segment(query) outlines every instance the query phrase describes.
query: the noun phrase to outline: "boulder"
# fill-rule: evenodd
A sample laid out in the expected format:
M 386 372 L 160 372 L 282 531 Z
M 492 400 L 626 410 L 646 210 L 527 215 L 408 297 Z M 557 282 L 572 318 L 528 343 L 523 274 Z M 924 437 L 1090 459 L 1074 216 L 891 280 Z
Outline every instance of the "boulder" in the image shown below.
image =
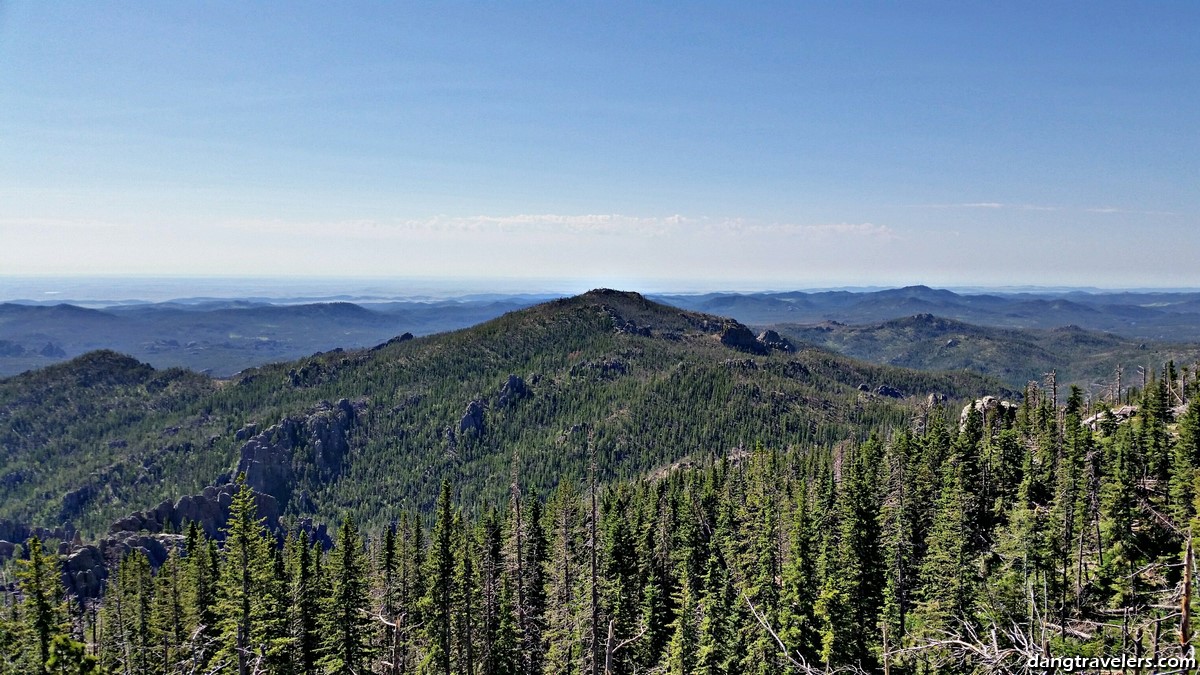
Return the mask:
M 903 392 L 896 388 L 886 385 L 880 385 L 875 388 L 874 393 L 880 396 L 892 398 L 904 398 L 905 396 Z

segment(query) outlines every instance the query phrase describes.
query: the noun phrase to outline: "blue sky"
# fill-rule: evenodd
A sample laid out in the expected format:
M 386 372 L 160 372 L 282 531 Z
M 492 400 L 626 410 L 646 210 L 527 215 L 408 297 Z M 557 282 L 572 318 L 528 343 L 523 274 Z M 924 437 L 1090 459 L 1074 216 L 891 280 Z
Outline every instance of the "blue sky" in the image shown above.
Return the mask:
M 1200 268 L 1187 260 L 1200 246 L 1200 3 L 851 3 L 168 3 L 0 2 L 0 274 L 256 275 L 575 278 L 606 285 L 774 288 L 846 284 L 1200 286 Z

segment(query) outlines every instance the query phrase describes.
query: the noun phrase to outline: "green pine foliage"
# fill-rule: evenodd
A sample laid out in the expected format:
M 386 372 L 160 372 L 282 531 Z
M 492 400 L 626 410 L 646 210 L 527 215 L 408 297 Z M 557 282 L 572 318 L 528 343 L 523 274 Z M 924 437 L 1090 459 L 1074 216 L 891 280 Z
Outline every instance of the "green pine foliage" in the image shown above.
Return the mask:
M 347 518 L 340 529 L 335 547 L 329 555 L 330 561 L 331 592 L 325 601 L 321 621 L 323 639 L 321 669 L 330 675 L 353 675 L 364 672 L 374 651 L 371 644 L 373 622 L 371 612 L 367 564 L 362 541 L 353 520 Z

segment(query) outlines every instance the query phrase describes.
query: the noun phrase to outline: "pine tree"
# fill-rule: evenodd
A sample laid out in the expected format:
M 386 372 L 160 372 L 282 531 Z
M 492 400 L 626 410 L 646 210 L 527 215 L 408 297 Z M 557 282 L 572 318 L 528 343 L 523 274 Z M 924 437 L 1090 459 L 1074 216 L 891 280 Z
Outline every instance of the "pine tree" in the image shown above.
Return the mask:
M 672 675 L 690 675 L 696 671 L 699 645 L 699 631 L 697 623 L 697 606 L 687 574 L 680 574 L 681 586 L 677 602 L 679 609 L 675 621 L 671 624 L 672 636 L 667 649 L 667 674 Z
M 540 675 L 544 665 L 546 648 L 545 643 L 547 600 L 547 582 L 546 567 L 548 563 L 547 537 L 543 525 L 543 508 L 540 500 L 534 499 L 530 503 L 526 520 L 527 540 L 524 548 L 525 560 L 523 567 L 526 579 L 525 584 L 525 622 L 522 648 L 526 653 L 530 668 L 529 675 Z
M 371 653 L 372 622 L 369 615 L 370 601 L 367 564 L 360 537 L 352 518 L 347 517 L 340 528 L 329 571 L 331 592 L 322 613 L 323 651 L 321 662 L 324 672 L 330 675 L 356 675 L 365 671 Z
M 581 566 L 579 541 L 581 537 L 579 496 L 569 482 L 562 482 L 551 498 L 546 517 L 551 543 L 548 564 L 546 627 L 545 631 L 546 647 L 544 669 L 547 675 L 565 675 L 579 671 L 585 638 L 580 631 L 580 583 L 583 577 Z
M 376 581 L 379 615 L 383 621 L 378 637 L 378 652 L 382 654 L 384 665 L 383 672 L 388 675 L 394 675 L 398 670 L 398 643 L 400 588 L 400 581 L 398 577 L 399 557 L 396 527 L 394 523 L 385 529 L 383 545 L 378 560 L 374 577 Z
M 522 657 L 520 647 L 520 638 L 517 613 L 514 604 L 512 586 L 507 577 L 501 581 L 498 611 L 498 622 L 494 640 L 491 650 L 491 672 L 495 675 L 518 675 L 525 672 L 522 668 Z
M 212 657 L 219 632 L 216 608 L 219 573 L 219 556 L 215 542 L 207 538 L 197 523 L 191 522 L 188 527 L 185 539 L 185 557 L 182 561 L 184 633 L 190 671 L 199 671 Z
M 309 542 L 307 531 L 301 530 L 297 536 L 289 538 L 285 546 L 288 580 L 287 587 L 288 609 L 287 633 L 289 638 L 288 655 L 289 670 L 295 675 L 310 675 L 317 672 L 317 659 L 319 651 L 319 636 L 318 623 L 321 610 L 315 578 L 315 567 L 314 558 L 320 555 Z
M 432 536 L 430 553 L 426 563 L 425 577 L 430 581 L 422 608 L 426 621 L 425 629 L 428 648 L 423 667 L 425 672 L 452 675 L 452 649 L 453 645 L 452 602 L 454 591 L 454 569 L 453 544 L 455 520 L 449 479 L 444 478 L 436 508 L 437 518 Z
M 627 650 L 616 651 L 617 645 L 634 636 L 639 630 L 637 624 L 640 595 L 635 543 L 628 525 L 630 496 L 625 489 L 616 490 L 603 514 L 604 532 L 601 571 L 601 602 L 604 616 L 596 634 L 600 644 L 601 662 L 609 664 L 606 669 L 609 674 L 622 675 L 631 670 Z
M 783 569 L 779 621 L 779 635 L 793 657 L 799 656 L 806 663 L 814 662 L 818 657 L 820 645 L 816 624 L 817 618 L 813 611 L 818 589 L 819 580 L 817 576 L 817 539 L 806 488 L 801 487 L 797 493 L 790 538 L 789 557 Z
M 474 543 L 470 528 L 460 514 L 456 514 L 454 529 L 454 557 L 456 561 L 454 576 L 454 587 L 452 597 L 452 609 L 454 632 L 455 663 L 460 675 L 472 674 L 477 658 L 477 615 L 479 604 L 479 586 L 475 568 Z
M 55 675 L 100 675 L 101 671 L 98 658 L 87 653 L 86 645 L 71 639 L 67 634 L 57 634 L 50 644 L 50 655 L 46 662 L 46 672 Z
M 46 672 L 46 663 L 50 657 L 51 646 L 57 636 L 65 634 L 68 628 L 67 614 L 62 595 L 59 566 L 54 558 L 43 549 L 42 542 L 36 535 L 27 541 L 28 558 L 19 561 L 20 568 L 17 574 L 18 585 L 22 598 L 21 615 L 25 636 L 23 651 L 25 652 L 24 665 L 27 673 Z
M 246 675 L 282 656 L 286 645 L 286 631 L 279 603 L 272 541 L 261 520 L 257 518 L 253 491 L 239 478 L 240 487 L 232 500 L 222 556 L 221 576 L 219 580 L 217 609 L 221 648 L 216 658 L 222 663 L 236 666 L 239 675 Z
M 963 486 L 963 471 L 957 456 L 954 462 L 945 467 L 941 494 L 938 500 L 936 517 L 929 535 L 928 549 L 919 572 L 921 585 L 920 600 L 914 611 L 915 621 L 921 628 L 917 637 L 921 639 L 934 639 L 946 631 L 957 634 L 960 620 L 968 619 L 976 585 L 970 544 L 971 532 L 970 515 L 972 511 L 968 495 Z
M 152 633 L 154 640 L 154 648 L 159 657 L 151 659 L 158 664 L 154 671 L 165 673 L 175 672 L 176 667 L 186 659 L 183 650 L 186 641 L 182 570 L 183 564 L 178 549 L 172 549 L 155 577 L 154 582 L 154 602 L 152 610 Z
M 139 551 L 132 551 L 124 556 L 110 582 L 106 597 L 106 610 L 102 621 L 104 632 L 101 648 L 101 665 L 106 670 L 132 675 L 150 672 L 155 652 L 151 634 L 152 614 L 154 603 L 154 582 L 147 557 Z
M 705 675 L 715 675 L 728 673 L 737 656 L 734 631 L 734 603 L 732 586 L 726 569 L 714 555 L 709 561 L 704 599 L 701 604 L 701 619 L 694 671 Z
M 821 659 L 828 663 L 850 664 L 868 670 L 874 665 L 877 634 L 874 630 L 883 600 L 884 564 L 880 545 L 876 471 L 881 453 L 878 443 L 872 440 L 862 446 L 853 458 L 849 467 L 843 470 L 844 478 L 837 492 L 837 536 L 826 543 L 821 569 L 824 583 L 815 608 L 823 623 Z

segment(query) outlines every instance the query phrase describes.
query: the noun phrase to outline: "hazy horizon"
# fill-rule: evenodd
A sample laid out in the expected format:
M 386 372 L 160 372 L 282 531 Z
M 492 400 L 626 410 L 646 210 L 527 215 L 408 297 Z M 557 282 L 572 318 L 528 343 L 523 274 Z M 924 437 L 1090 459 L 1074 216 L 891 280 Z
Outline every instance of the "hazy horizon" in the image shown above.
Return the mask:
M 642 281 L 634 285 L 590 282 L 566 279 L 442 278 L 311 277 L 179 276 L 127 275 L 120 276 L 90 275 L 60 276 L 24 275 L 0 275 L 0 302 L 73 303 L 104 305 L 145 302 L 254 299 L 263 301 L 304 302 L 345 301 L 363 303 L 398 301 L 433 301 L 472 297 L 503 296 L 568 296 L 603 287 L 654 295 L 682 295 L 720 293 L 746 294 L 757 293 L 838 291 L 865 292 L 921 286 L 963 294 L 1005 294 L 1028 293 L 1042 294 L 1089 293 L 1181 293 L 1200 292 L 1200 287 L 1145 287 L 1135 288 L 1092 286 L 986 285 L 940 286 L 932 284 L 852 285 L 833 284 L 803 287 L 758 284 L 753 282 L 733 286 L 683 280 Z
M 676 5 L 597 3 L 524 5 L 213 3 L 1 3 L 0 17 L 0 274 L 280 275 L 571 280 L 617 287 L 799 288 L 888 285 L 1198 287 L 1200 269 L 1173 253 L 1200 250 L 1200 42 L 1200 3 L 1173 1 L 1144 5 L 1101 1 L 1080 7 L 1039 3 L 783 3 Z

